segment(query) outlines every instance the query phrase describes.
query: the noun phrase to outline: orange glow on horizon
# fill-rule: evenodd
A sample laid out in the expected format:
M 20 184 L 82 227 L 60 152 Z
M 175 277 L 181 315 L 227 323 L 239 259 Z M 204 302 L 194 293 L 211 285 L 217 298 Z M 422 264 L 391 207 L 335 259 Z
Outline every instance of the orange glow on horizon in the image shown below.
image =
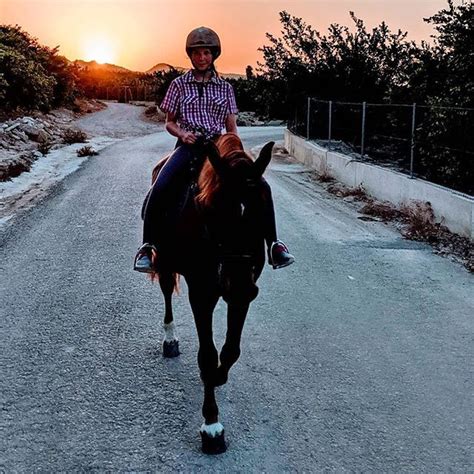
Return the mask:
M 409 33 L 409 40 L 429 40 L 434 28 L 423 22 L 423 18 L 431 16 L 448 5 L 446 0 L 301 0 L 180 0 L 0 0 L 0 23 L 5 24 L 19 25 L 41 43 L 50 47 L 60 46 L 59 53 L 71 60 L 80 59 L 111 63 L 136 71 L 146 71 L 158 63 L 167 63 L 174 66 L 189 67 L 190 63 L 183 48 L 188 31 L 198 26 L 209 26 L 219 34 L 222 44 L 222 54 L 215 64 L 219 72 L 244 74 L 247 64 L 255 68 L 258 61 L 262 62 L 262 53 L 257 49 L 269 44 L 265 34 L 269 33 L 280 37 L 281 27 L 278 13 L 283 10 L 300 18 L 325 35 L 331 22 L 351 26 L 349 11 L 353 10 L 357 16 L 363 20 L 369 30 L 384 20 L 392 31 L 400 29 Z
M 110 39 L 104 36 L 97 35 L 95 36 L 83 38 L 81 42 L 83 52 L 81 59 L 88 61 L 94 60 L 95 61 L 102 64 L 106 63 L 113 64 L 116 60 L 117 57 L 114 45 Z

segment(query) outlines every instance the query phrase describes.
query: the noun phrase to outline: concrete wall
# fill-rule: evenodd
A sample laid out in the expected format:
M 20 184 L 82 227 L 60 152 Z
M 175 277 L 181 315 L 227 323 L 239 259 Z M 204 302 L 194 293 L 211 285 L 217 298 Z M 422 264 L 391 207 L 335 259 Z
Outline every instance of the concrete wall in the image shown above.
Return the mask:
M 307 166 L 314 169 L 319 173 L 324 173 L 333 177 L 338 181 L 350 187 L 362 186 L 367 193 L 380 200 L 385 200 L 397 205 L 406 204 L 413 200 L 430 202 L 437 221 L 441 222 L 453 232 L 474 239 L 474 198 L 438 185 L 419 179 L 412 179 L 408 176 L 392 170 L 375 165 L 357 161 L 346 155 L 327 151 L 326 149 L 293 134 L 289 130 L 285 130 L 285 145 L 290 154 Z

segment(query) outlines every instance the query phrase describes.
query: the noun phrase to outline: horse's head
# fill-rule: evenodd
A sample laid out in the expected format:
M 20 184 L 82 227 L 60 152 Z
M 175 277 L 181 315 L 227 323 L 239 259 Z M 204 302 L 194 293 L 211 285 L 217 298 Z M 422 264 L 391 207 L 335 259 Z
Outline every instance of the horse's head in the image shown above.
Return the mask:
M 206 219 L 211 235 L 219 245 L 222 262 L 220 276 L 224 299 L 228 301 L 235 298 L 241 301 L 245 298 L 251 301 L 257 296 L 258 289 L 255 283 L 261 272 L 265 259 L 263 245 L 264 231 L 263 227 L 264 187 L 262 176 L 271 159 L 274 142 L 266 143 L 255 162 L 245 151 L 238 136 L 234 134 L 225 134 L 216 144 L 210 143 L 206 149 L 208 159 L 205 163 L 199 179 L 199 193 L 196 199 L 206 215 Z
M 199 194 L 197 198 L 199 204 L 205 208 L 215 208 L 227 206 L 231 203 L 250 204 L 249 197 L 255 198 L 255 191 L 261 190 L 261 184 L 262 176 L 271 159 L 274 142 L 267 143 L 262 149 L 258 157 L 255 161 L 244 151 L 240 138 L 235 134 L 229 133 L 222 136 L 215 144 L 211 142 L 207 143 L 206 150 L 208 159 L 205 163 L 199 179 Z

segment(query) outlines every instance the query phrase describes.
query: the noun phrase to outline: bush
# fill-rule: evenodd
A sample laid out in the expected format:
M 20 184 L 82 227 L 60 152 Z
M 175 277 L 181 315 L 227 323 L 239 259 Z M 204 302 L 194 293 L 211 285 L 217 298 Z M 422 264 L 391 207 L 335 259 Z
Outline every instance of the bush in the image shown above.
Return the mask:
M 84 132 L 80 130 L 74 129 L 67 129 L 63 134 L 63 142 L 67 144 L 82 143 L 86 142 L 87 138 L 87 134 Z
M 1 109 L 12 110 L 19 108 L 27 110 L 39 110 L 47 112 L 53 107 L 67 104 L 74 95 L 75 87 L 73 70 L 66 58 L 58 55 L 58 48 L 50 48 L 40 45 L 37 40 L 22 30 L 20 26 L 0 25 L 0 82 L 0 98 L 2 102 Z
M 80 157 L 93 156 L 98 155 L 98 152 L 94 150 L 91 146 L 84 146 L 77 151 L 77 156 Z

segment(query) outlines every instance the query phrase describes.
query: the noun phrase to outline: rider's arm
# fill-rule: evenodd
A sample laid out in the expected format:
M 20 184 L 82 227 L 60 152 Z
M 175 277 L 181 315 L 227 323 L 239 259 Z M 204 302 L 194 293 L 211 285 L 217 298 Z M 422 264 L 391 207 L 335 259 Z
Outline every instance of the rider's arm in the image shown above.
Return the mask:
M 166 122 L 165 127 L 168 132 L 172 135 L 181 139 L 185 143 L 189 144 L 193 144 L 196 140 L 196 136 L 192 132 L 188 132 L 184 130 L 178 125 L 176 121 L 177 119 L 177 115 L 169 111 L 166 115 Z
M 230 133 L 234 133 L 238 134 L 237 127 L 236 119 L 236 115 L 234 114 L 230 114 L 226 117 L 225 124 L 226 132 Z

